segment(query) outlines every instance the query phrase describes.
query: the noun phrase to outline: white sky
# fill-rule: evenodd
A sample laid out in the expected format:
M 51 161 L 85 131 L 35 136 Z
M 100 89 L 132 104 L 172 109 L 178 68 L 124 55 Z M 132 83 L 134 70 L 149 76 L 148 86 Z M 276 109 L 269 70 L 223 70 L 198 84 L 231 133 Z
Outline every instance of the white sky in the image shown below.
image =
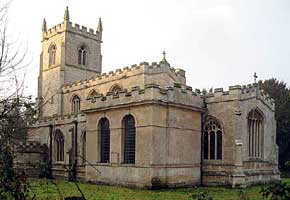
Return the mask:
M 125 67 L 145 61 L 150 62 L 161 61 L 163 49 L 167 52 L 167 59 L 172 66 L 186 70 L 187 84 L 195 88 L 226 87 L 237 84 L 245 84 L 253 82 L 253 75 L 256 71 L 260 79 L 264 80 L 273 77 L 290 83 L 290 51 L 289 47 L 290 27 L 290 0 L 284 0 L 102 0 L 13 0 L 9 12 L 9 30 L 15 34 L 28 47 L 28 58 L 32 60 L 26 80 L 28 93 L 36 95 L 39 60 L 42 21 L 45 17 L 49 28 L 63 21 L 64 7 L 69 6 L 71 22 L 96 29 L 99 16 L 103 22 L 103 43 L 102 47 L 103 61 L 103 72 Z

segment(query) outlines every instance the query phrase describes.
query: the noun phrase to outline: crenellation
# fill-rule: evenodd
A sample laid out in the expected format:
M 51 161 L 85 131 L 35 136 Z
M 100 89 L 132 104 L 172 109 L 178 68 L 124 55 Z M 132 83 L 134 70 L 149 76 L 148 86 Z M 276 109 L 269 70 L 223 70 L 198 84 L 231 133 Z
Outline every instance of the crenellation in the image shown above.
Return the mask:
M 215 88 L 214 91 L 214 93 L 223 93 L 223 88 Z
M 147 66 L 145 67 L 149 66 L 149 63 L 144 61 L 145 62 L 141 62 L 139 65 L 139 67 L 143 66 Z
M 109 78 L 113 79 L 110 77 L 116 76 L 116 79 L 125 77 L 123 76 L 125 75 L 120 75 L 126 73 L 131 73 L 128 75 L 132 75 L 142 73 L 154 74 L 165 73 L 169 73 L 172 75 L 176 76 L 176 78 L 181 77 L 185 76 L 185 71 L 180 69 L 176 69 L 167 67 L 167 65 L 162 65 L 162 67 L 155 62 L 154 61 L 150 66 L 148 62 L 141 62 L 139 65 L 133 64 L 130 68 L 127 66 L 122 69 L 117 69 L 114 71 L 109 71 L 108 73 L 104 73 L 100 75 L 97 75 L 93 77 L 82 83 L 84 88 L 85 86 L 90 87 L 95 84 L 92 82 L 103 80 L 101 81 L 106 81 L 105 79 Z M 64 85 L 63 90 L 65 90 L 68 92 L 68 88 L 79 86 L 81 85 L 76 85 L 75 81 L 69 87 Z M 179 82 L 180 86 L 176 85 L 176 87 L 181 87 L 180 83 Z M 80 87 L 78 88 L 74 88 L 76 89 L 80 89 Z
M 229 89 L 229 94 L 232 95 L 241 95 L 242 93 L 242 87 L 239 85 L 233 85 L 235 86 L 230 86 Z
M 122 70 L 121 69 L 117 69 L 116 68 L 115 73 L 118 74 L 122 73 Z
M 81 30 L 85 32 L 87 32 L 87 27 L 86 26 L 82 26 Z
M 206 98 L 211 102 L 221 102 L 230 100 L 239 99 L 244 100 L 254 98 L 259 98 L 273 110 L 275 109 L 273 100 L 270 98 L 268 94 L 264 94 L 264 92 L 260 89 L 259 88 L 258 84 L 247 84 L 249 85 L 244 85 L 242 86 L 238 85 L 230 86 L 228 91 L 224 91 L 223 88 L 218 88 L 214 89 L 214 93 L 210 93 L 206 94 Z
M 76 23 L 75 23 L 73 27 L 74 28 L 78 30 L 80 30 L 80 25 Z
M 72 122 L 72 119 L 78 118 L 79 119 L 82 121 L 84 121 L 86 119 L 86 115 L 85 115 L 82 113 L 75 114 L 71 113 L 73 114 L 68 114 L 59 116 L 59 115 L 54 116 L 46 117 L 39 118 L 34 126 L 40 126 L 44 124 L 57 124 L 55 123 L 63 124 L 65 121 L 65 123 Z M 95 98 L 97 98 L 96 96 Z
M 58 24 L 50 28 L 45 32 L 44 32 L 43 36 L 46 38 L 48 38 L 59 33 L 63 32 L 65 29 L 64 23 L 59 23 L 61 24 Z
M 180 68 L 176 69 L 174 70 L 176 71 L 174 71 L 177 76 L 180 76 L 185 78 L 185 70 L 179 69 Z
M 81 34 L 80 33 L 89 37 L 99 40 L 99 35 L 100 33 L 91 28 L 87 28 L 87 27 L 82 25 L 82 26 L 76 23 L 73 24 L 72 22 L 68 22 L 66 26 L 66 30 L 77 33 L 77 34 Z M 62 23 L 62 27 L 64 27 L 64 23 Z
M 179 88 L 181 88 L 181 84 L 177 83 L 174 83 L 174 87 Z
M 115 75 L 114 72 L 115 71 L 109 71 L 108 75 L 113 75 L 111 76 Z
M 125 90 L 115 95 L 111 92 L 107 92 L 105 96 L 100 96 L 93 99 L 87 99 L 87 101 L 91 103 L 85 104 L 84 113 L 87 110 L 99 108 L 103 108 L 107 106 L 114 106 L 146 100 L 154 100 L 163 102 L 180 103 L 190 106 L 201 107 L 203 104 L 203 100 L 200 95 L 185 88 L 173 87 L 169 87 L 161 88 L 160 85 L 152 83 L 153 84 L 146 84 L 144 89 L 137 86 L 131 88 L 131 90 Z
M 192 91 L 192 87 L 190 86 L 186 86 L 186 90 L 191 91 Z

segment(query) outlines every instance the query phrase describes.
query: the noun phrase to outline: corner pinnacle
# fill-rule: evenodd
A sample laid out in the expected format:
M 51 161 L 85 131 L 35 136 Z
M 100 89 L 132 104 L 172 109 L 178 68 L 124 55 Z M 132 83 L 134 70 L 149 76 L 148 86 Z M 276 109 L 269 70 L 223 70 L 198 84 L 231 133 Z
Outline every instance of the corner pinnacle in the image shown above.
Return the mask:
M 43 19 L 42 30 L 43 32 L 47 32 L 47 26 L 45 18 Z
M 65 14 L 64 15 L 64 19 L 65 21 L 69 21 L 70 19 L 68 6 L 66 6 Z
M 97 31 L 100 32 L 102 32 L 103 31 L 102 22 L 101 18 L 99 18 Z

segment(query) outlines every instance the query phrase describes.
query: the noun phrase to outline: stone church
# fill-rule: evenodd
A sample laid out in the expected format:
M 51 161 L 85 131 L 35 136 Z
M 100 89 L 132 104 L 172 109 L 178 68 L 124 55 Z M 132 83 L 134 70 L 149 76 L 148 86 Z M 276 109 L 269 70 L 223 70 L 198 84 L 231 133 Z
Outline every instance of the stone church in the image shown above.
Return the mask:
M 39 142 L 48 146 L 50 164 L 54 178 L 67 178 L 72 176 L 79 180 L 107 184 L 149 188 L 160 187 L 172 187 L 198 185 L 229 185 L 233 187 L 244 186 L 255 183 L 279 180 L 278 159 L 278 148 L 276 144 L 276 122 L 274 116 L 275 108 L 273 100 L 259 88 L 259 84 L 238 85 L 232 86 L 225 92 L 221 87 L 206 93 L 186 85 L 185 70 L 175 68 L 169 64 L 164 55 L 161 61 L 150 63 L 144 62 L 103 74 L 101 49 L 103 29 L 101 19 L 99 19 L 97 31 L 71 22 L 68 9 L 66 9 L 63 22 L 49 29 L 44 19 L 42 30 L 42 51 L 40 55 L 40 67 L 38 83 L 38 104 L 40 109 L 37 122 L 29 128 L 29 140 Z

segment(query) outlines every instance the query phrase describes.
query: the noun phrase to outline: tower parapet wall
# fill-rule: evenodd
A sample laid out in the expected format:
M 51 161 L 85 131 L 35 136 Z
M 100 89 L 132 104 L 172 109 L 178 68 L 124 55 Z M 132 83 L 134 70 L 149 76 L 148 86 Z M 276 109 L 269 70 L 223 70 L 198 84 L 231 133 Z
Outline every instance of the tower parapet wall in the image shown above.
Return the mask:
M 76 23 L 74 24 L 71 22 L 66 22 L 66 21 L 56 25 L 44 32 L 43 33 L 43 39 L 52 37 L 53 36 L 61 33 L 65 31 L 73 32 L 73 33 L 88 37 L 88 38 L 96 40 L 101 41 L 101 34 L 97 31 L 91 28 L 88 29 L 86 26 L 80 26 L 80 25 Z
M 209 93 L 205 95 L 206 101 L 206 103 L 214 103 L 230 101 L 237 100 L 243 101 L 246 100 L 256 98 L 260 100 L 268 107 L 273 111 L 275 110 L 275 106 L 274 99 L 270 98 L 268 94 L 267 94 L 262 90 L 260 89 L 258 84 L 254 83 L 255 84 L 242 85 L 244 86 L 238 85 L 230 86 L 228 91 L 224 91 L 223 88 L 218 88 L 214 89 L 214 91 Z
M 154 75 L 154 74 L 159 75 L 162 73 L 167 74 L 171 78 L 172 86 L 175 81 L 180 84 L 185 85 L 185 71 L 181 69 L 176 69 L 166 64 L 158 64 L 154 61 L 150 66 L 148 62 L 143 62 L 138 65 L 135 64 L 130 67 L 125 67 L 122 69 L 117 69 L 114 71 L 110 71 L 110 72 L 95 76 L 90 79 L 77 81 L 69 85 L 64 86 L 62 89 L 62 93 L 67 93 L 78 90 L 85 89 L 98 85 L 117 80 L 130 77 L 136 75 L 140 74 L 144 74 L 145 77 L 143 81 L 144 85 L 150 83 L 157 82 L 161 80 L 153 80 L 148 77 Z M 159 84 L 163 85 L 162 83 Z M 168 86 L 168 81 L 167 84 Z
M 84 112 L 89 112 L 90 110 L 103 109 L 121 106 L 138 104 L 147 103 L 154 103 L 175 105 L 177 106 L 191 108 L 199 111 L 203 111 L 203 99 L 198 91 L 193 93 L 191 86 L 183 87 L 179 84 L 175 83 L 173 87 L 169 87 L 163 88 L 156 84 L 146 84 L 144 88 L 140 88 L 138 85 L 129 89 L 123 89 L 122 91 L 115 95 L 109 92 L 105 95 L 100 94 L 92 98 L 88 98 L 84 108 L 83 109 Z

